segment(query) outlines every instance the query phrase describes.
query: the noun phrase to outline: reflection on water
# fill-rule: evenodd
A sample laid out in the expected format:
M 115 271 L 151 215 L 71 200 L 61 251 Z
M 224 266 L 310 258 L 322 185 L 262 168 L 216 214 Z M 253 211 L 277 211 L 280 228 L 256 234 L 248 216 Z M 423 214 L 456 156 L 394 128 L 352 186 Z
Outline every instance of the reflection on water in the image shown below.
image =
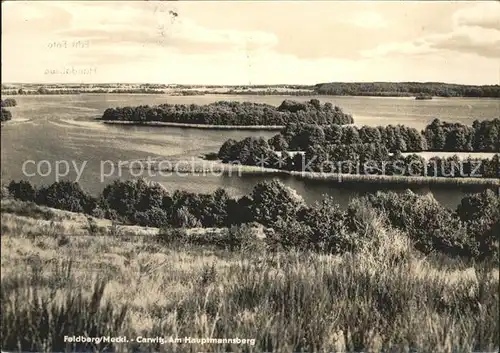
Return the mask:
M 80 182 L 85 189 L 93 193 L 100 192 L 112 178 L 106 178 L 103 184 L 100 179 L 101 162 L 107 160 L 114 162 L 145 158 L 188 159 L 210 152 L 216 152 L 224 141 L 230 138 L 239 140 L 251 134 L 270 138 L 275 132 L 202 130 L 184 128 L 106 125 L 95 121 L 109 107 L 167 103 L 206 104 L 219 100 L 252 101 L 278 105 L 285 99 L 304 101 L 312 97 L 258 96 L 179 96 L 111 94 L 106 95 L 93 94 L 89 95 L 43 96 L 15 96 L 18 106 L 11 108 L 13 120 L 1 127 L 1 165 L 2 181 L 13 179 L 29 179 L 37 184 L 54 182 L 54 176 L 25 178 L 22 171 L 23 162 L 27 160 L 39 161 L 48 160 L 54 165 L 54 161 L 63 160 L 81 165 L 86 163 Z M 436 99 L 429 101 L 417 101 L 413 99 L 362 97 L 318 97 L 323 101 L 337 105 L 353 115 L 357 124 L 380 125 L 399 123 L 421 129 L 436 117 L 444 120 L 472 124 L 474 119 L 490 119 L 499 116 L 500 100 L 490 99 Z M 265 176 L 246 176 L 242 177 L 188 175 L 184 176 L 158 177 L 150 178 L 162 183 L 169 189 L 183 189 L 194 192 L 210 192 L 223 186 L 231 195 L 238 196 L 249 193 L 257 182 L 265 180 Z M 284 182 L 298 191 L 307 202 L 314 202 L 326 194 L 333 196 L 344 207 L 353 196 L 376 190 L 374 185 L 327 184 L 323 182 L 298 180 L 292 177 L 280 177 Z M 472 190 L 458 189 L 444 189 L 440 187 L 418 187 L 413 190 L 423 194 L 430 192 L 441 202 L 453 209 L 465 193 Z M 75 180 L 77 173 L 72 169 L 66 178 Z M 130 173 L 123 172 L 121 178 L 134 178 Z M 399 189 L 391 186 L 392 190 Z

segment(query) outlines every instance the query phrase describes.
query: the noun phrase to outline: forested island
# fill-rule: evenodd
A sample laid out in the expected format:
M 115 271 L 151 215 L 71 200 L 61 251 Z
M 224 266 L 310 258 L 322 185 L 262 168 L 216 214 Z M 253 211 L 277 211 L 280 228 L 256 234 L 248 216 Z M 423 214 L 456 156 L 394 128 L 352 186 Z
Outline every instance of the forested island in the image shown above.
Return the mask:
M 476 121 L 470 126 L 457 123 L 446 123 L 436 119 L 421 132 L 401 125 L 392 125 L 375 127 L 365 126 L 361 127 L 333 125 L 322 126 L 302 123 L 296 124 L 289 124 L 278 134 L 268 140 L 261 137 L 249 137 L 239 141 L 229 139 L 221 146 L 217 157 L 225 163 L 233 163 L 294 171 L 352 173 L 356 174 L 451 177 L 469 176 L 477 165 L 476 175 L 485 178 L 500 178 L 499 154 L 494 155 L 491 160 L 486 158 L 470 158 L 462 162 L 458 156 L 445 158 L 433 157 L 428 160 L 416 154 L 402 156 L 402 152 L 438 151 L 445 152 L 500 152 L 500 119 Z M 374 163 L 368 171 L 359 169 L 359 165 L 367 162 Z M 460 167 L 462 170 L 453 170 Z
M 115 108 L 107 108 L 100 120 L 133 122 L 141 124 L 152 122 L 174 123 L 221 126 L 283 126 L 290 123 L 304 123 L 322 125 L 339 124 L 337 125 L 352 124 L 354 121 L 351 115 L 343 112 L 342 109 L 328 102 L 323 104 L 317 99 L 313 99 L 303 103 L 290 100 L 284 100 L 279 107 L 261 103 L 220 101 L 206 105 L 163 104 L 156 106 L 146 106 Z
M 235 95 L 283 95 L 300 96 L 323 95 L 346 96 L 369 96 L 392 97 L 414 97 L 418 100 L 432 99 L 433 96 L 442 97 L 467 97 L 490 98 L 500 98 L 500 85 L 463 85 L 442 83 L 398 82 L 333 82 L 331 83 L 324 83 L 308 86 L 288 86 L 284 85 L 280 87 L 270 86 L 246 86 L 217 88 L 192 88 L 183 86 L 179 88 L 178 95 L 185 95 L 228 94 Z

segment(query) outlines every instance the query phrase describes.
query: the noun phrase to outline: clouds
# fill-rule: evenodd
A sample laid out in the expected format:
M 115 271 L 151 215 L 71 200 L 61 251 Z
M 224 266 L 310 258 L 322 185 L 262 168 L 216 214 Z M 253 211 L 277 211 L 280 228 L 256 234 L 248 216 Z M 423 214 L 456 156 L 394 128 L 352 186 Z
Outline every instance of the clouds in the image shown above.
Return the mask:
M 87 21 L 92 18 L 92 9 L 88 8 L 80 14 L 81 19 L 74 22 L 72 28 L 59 31 L 58 36 L 67 37 L 89 39 L 96 45 L 107 46 L 131 46 L 136 48 L 155 45 L 160 47 L 174 49 L 179 52 L 192 54 L 219 51 L 246 50 L 258 50 L 271 48 L 277 44 L 278 40 L 275 34 L 258 30 L 250 31 L 227 29 L 213 29 L 202 26 L 185 16 L 179 16 L 177 12 L 171 9 L 146 8 L 136 9 L 128 7 L 112 10 L 113 15 L 109 17 L 98 17 L 93 19 L 94 24 Z
M 352 19 L 348 20 L 347 22 L 363 28 L 374 29 L 379 28 L 383 28 L 388 26 L 388 22 L 379 14 L 375 12 L 367 12 L 365 11 L 358 14 L 355 14 Z
M 438 50 L 443 49 L 463 53 L 474 54 L 488 58 L 500 59 L 500 30 L 477 28 L 468 28 L 459 27 L 458 29 L 450 33 L 428 37 L 424 41 L 429 47 Z
M 140 1 L 112 2 L 107 1 L 17 2 L 2 4 L 4 12 L 2 51 L 2 72 L 6 81 L 43 81 L 49 79 L 42 74 L 46 68 L 72 66 L 98 66 L 94 77 L 68 77 L 68 81 L 135 82 L 231 84 L 268 83 L 298 83 L 309 84 L 328 81 L 346 81 L 437 80 L 470 83 L 493 82 L 497 74 L 500 42 L 496 4 L 457 2 L 334 2 L 323 1 L 291 2 L 179 2 Z M 49 49 L 48 42 L 59 41 L 90 40 L 89 48 Z M 474 73 L 466 73 L 471 60 L 476 63 Z
M 247 31 L 227 29 L 223 30 L 215 29 L 210 29 L 199 25 L 193 21 L 188 19 L 182 19 L 174 25 L 172 30 L 167 33 L 167 41 L 173 41 L 176 48 L 183 53 L 184 45 L 205 45 L 206 48 L 212 45 L 216 48 L 230 50 L 238 49 L 249 50 L 260 50 L 271 49 L 278 43 L 278 39 L 275 34 L 262 31 Z
M 496 2 L 481 3 L 468 6 L 455 12 L 451 17 L 452 26 L 452 30 L 448 32 L 428 35 L 412 41 L 404 42 L 396 42 L 383 44 L 369 50 L 364 50 L 360 53 L 366 57 L 394 55 L 413 55 L 434 54 L 443 53 L 443 51 L 447 51 L 466 54 L 472 54 L 487 58 L 500 59 L 500 3 Z
M 500 3 L 492 1 L 491 2 L 483 3 L 459 10 L 453 15 L 453 21 L 457 27 L 468 27 L 473 26 L 487 29 L 491 29 L 500 31 Z

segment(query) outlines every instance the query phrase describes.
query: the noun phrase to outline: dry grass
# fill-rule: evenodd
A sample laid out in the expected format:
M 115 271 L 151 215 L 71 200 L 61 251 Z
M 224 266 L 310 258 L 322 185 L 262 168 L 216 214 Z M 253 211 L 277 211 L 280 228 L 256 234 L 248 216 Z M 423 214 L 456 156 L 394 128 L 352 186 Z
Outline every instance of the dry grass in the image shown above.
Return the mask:
M 159 171 L 167 173 L 189 173 L 197 175 L 214 175 L 223 174 L 240 176 L 245 175 L 287 176 L 288 175 L 296 177 L 300 179 L 318 181 L 323 181 L 331 183 L 368 183 L 392 185 L 436 185 L 459 186 L 473 186 L 500 187 L 500 179 L 496 178 L 468 177 L 441 177 L 419 176 L 383 175 L 372 175 L 317 172 L 288 171 L 286 170 L 246 165 L 226 163 L 219 161 L 212 161 L 193 158 L 190 160 L 169 160 L 170 164 L 168 163 L 151 160 L 149 167 L 154 171 Z
M 68 219 L 53 221 L 44 229 L 37 220 L 2 211 L 2 242 L 1 246 L 2 306 L 2 349 L 50 351 L 67 348 L 62 341 L 63 334 L 88 335 L 135 336 L 245 338 L 256 339 L 256 345 L 134 344 L 118 344 L 117 351 L 175 351 L 179 352 L 216 351 L 252 352 L 347 351 L 446 352 L 494 351 L 499 345 L 499 318 L 498 269 L 484 265 L 467 266 L 431 261 L 415 253 L 407 237 L 384 227 L 376 218 L 372 220 L 376 235 L 359 253 L 337 256 L 302 253 L 231 252 L 202 247 L 174 248 L 160 245 L 154 236 L 121 231 L 112 235 L 103 229 L 103 235 L 84 235 L 84 222 L 76 215 L 71 228 L 67 230 Z M 74 229 L 75 234 L 59 235 Z
M 372 175 L 343 174 L 331 173 L 298 172 L 293 171 L 288 173 L 303 179 L 336 182 L 340 183 L 345 182 L 357 183 L 360 182 L 380 184 L 405 185 L 428 185 L 479 186 L 487 186 L 500 187 L 500 180 L 495 178 L 453 177 L 432 177 L 424 176 Z
M 491 159 L 499 152 L 453 152 L 431 151 L 424 151 L 422 152 L 406 152 L 400 153 L 404 156 L 406 156 L 414 154 L 418 155 L 423 158 L 428 160 L 433 157 L 446 158 L 457 156 L 459 159 L 464 160 L 468 158 Z

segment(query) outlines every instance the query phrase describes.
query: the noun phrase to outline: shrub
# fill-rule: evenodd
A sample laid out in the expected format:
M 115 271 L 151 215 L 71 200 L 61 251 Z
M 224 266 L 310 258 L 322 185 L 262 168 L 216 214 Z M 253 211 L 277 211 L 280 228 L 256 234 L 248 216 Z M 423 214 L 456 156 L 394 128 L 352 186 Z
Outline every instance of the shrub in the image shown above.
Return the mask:
M 269 145 L 273 150 L 278 151 L 285 151 L 287 150 L 289 146 L 287 141 L 285 137 L 281 134 L 277 134 L 267 141 Z
M 84 212 L 90 215 L 96 206 L 96 200 L 91 196 L 82 190 L 79 184 L 75 182 L 65 181 L 59 181 L 61 182 L 56 182 L 47 187 L 40 188 L 36 195 L 37 203 L 51 207 L 65 210 L 73 212 Z
M 91 217 L 87 217 L 87 226 L 86 228 L 90 235 L 95 235 L 99 233 L 99 227 L 96 221 Z
M 186 243 L 188 238 L 186 231 L 183 229 L 178 229 L 166 227 L 161 228 L 157 236 L 158 241 L 162 244 L 167 245 L 181 245 Z
M 230 225 L 247 223 L 253 221 L 252 204 L 252 199 L 248 196 L 244 196 L 239 199 L 235 200 L 230 198 L 227 203 L 227 224 Z
M 125 219 L 134 222 L 136 212 L 144 212 L 154 207 L 163 208 L 165 200 L 169 197 L 167 192 L 159 183 L 149 183 L 142 179 L 135 181 L 121 181 L 117 180 L 111 184 L 107 185 L 104 189 L 102 195 L 102 202 L 104 207 L 115 211 L 119 218 Z
M 36 196 L 36 190 L 30 182 L 23 180 L 18 181 L 20 182 L 11 181 L 8 186 L 8 190 L 10 194 L 13 197 L 22 201 L 34 201 Z
M 299 219 L 307 226 L 311 229 L 310 235 L 308 241 L 308 247 L 315 250 L 321 250 L 336 253 L 350 249 L 353 245 L 350 240 L 346 238 L 347 232 L 345 232 L 345 214 L 334 201 L 330 196 L 326 196 L 322 202 L 318 202 L 312 207 L 303 208 L 299 214 Z
M 13 107 L 17 106 L 17 101 L 15 99 L 11 98 L 6 98 L 5 100 L 1 100 L 1 107 Z
M 463 223 L 455 216 L 453 212 L 445 208 L 436 201 L 431 195 L 419 196 L 409 190 L 401 195 L 394 192 L 383 193 L 379 192 L 368 196 L 369 203 L 383 214 L 391 225 L 405 231 L 415 243 L 416 247 L 423 252 L 427 253 L 435 250 L 453 255 L 477 256 L 478 252 L 477 245 L 471 240 Z
M 172 220 L 172 225 L 175 227 L 184 228 L 188 228 L 201 227 L 201 222 L 191 213 L 187 207 L 183 206 L 174 213 Z
M 243 224 L 238 226 L 232 226 L 224 230 L 221 239 L 221 244 L 226 248 L 232 251 L 237 250 L 255 250 L 257 241 L 255 230 L 251 225 L 247 224 Z
M 136 212 L 134 217 L 136 223 L 142 226 L 154 227 L 158 227 L 158 228 L 166 226 L 169 224 L 169 217 L 167 213 L 162 209 L 157 207 L 155 207 L 143 212 Z
M 498 244 L 500 240 L 500 233 L 499 229 L 500 217 L 500 195 L 496 194 L 493 190 L 488 189 L 480 193 L 469 195 L 463 198 L 456 211 L 461 220 L 466 224 L 468 232 L 473 239 L 479 246 L 479 253 L 481 257 L 498 256 Z
M 2 108 L 1 109 L 0 121 L 3 122 L 8 121 L 12 119 L 12 115 L 10 111 L 6 109 Z
M 237 141 L 233 139 L 228 139 L 230 140 L 225 141 L 219 150 L 218 154 L 218 158 L 224 162 L 229 162 L 236 159 L 236 157 L 234 151 L 234 147 L 237 143 Z
M 272 228 L 265 229 L 265 240 L 269 248 L 274 251 L 296 249 L 306 250 L 309 246 L 313 233 L 311 227 L 295 219 L 287 220 L 280 219 L 273 223 Z
M 252 192 L 252 203 L 251 208 L 254 221 L 258 222 L 266 226 L 270 226 L 280 218 L 284 220 L 289 220 L 295 218 L 298 211 L 304 204 L 304 200 L 302 198 L 295 190 L 288 187 L 278 180 L 274 179 L 275 180 L 257 183 Z
M 96 218 L 107 218 L 106 211 L 99 206 L 97 206 L 92 210 L 91 215 L 92 216 Z

